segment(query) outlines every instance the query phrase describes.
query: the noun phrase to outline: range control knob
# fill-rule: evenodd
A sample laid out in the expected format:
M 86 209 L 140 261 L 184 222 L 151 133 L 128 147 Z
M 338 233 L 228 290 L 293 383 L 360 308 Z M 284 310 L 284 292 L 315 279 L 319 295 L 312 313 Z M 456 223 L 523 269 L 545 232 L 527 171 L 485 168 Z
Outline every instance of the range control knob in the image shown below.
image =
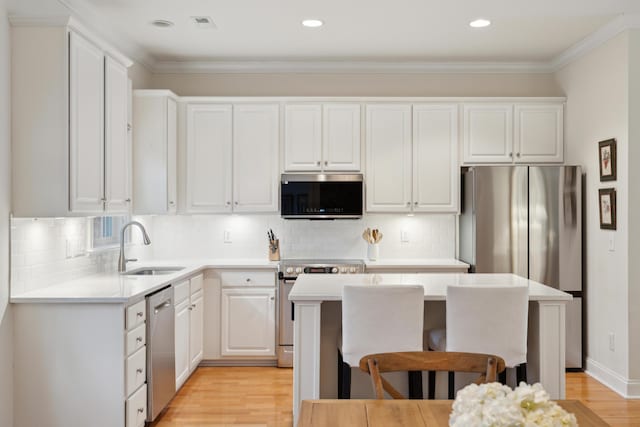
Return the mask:
M 350 273 L 356 273 L 356 267 L 350 267 Z
M 295 270 L 296 273 L 298 274 L 302 273 L 302 269 L 301 267 L 297 267 Z
M 291 267 L 287 267 L 285 271 L 287 272 L 285 273 L 291 274 L 293 272 L 293 268 Z
M 346 273 L 347 271 L 347 267 L 341 267 L 340 269 L 340 273 Z
M 332 269 L 331 267 L 331 273 L 335 274 L 338 273 L 338 269 L 337 267 L 333 267 Z

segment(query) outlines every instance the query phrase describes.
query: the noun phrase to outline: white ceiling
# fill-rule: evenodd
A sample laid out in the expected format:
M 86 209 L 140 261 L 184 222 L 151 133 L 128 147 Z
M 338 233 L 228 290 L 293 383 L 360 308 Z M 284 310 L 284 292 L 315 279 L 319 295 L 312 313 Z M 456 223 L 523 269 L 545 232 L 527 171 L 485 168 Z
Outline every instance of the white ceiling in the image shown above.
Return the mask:
M 155 61 L 352 61 L 507 62 L 548 62 L 587 36 L 623 14 L 640 14 L 640 0 L 315 0 L 57 0 L 83 17 L 89 18 L 111 32 L 139 47 Z M 210 30 L 194 28 L 188 18 L 197 15 L 210 16 L 218 28 Z M 471 29 L 467 22 L 478 17 L 487 17 L 494 24 L 485 29 Z M 318 29 L 303 28 L 300 23 L 305 18 L 321 18 L 326 24 Z M 159 29 L 149 25 L 153 19 L 165 19 L 176 23 L 171 29 Z M 16 5 L 47 3 L 51 9 L 56 0 L 13 0 Z

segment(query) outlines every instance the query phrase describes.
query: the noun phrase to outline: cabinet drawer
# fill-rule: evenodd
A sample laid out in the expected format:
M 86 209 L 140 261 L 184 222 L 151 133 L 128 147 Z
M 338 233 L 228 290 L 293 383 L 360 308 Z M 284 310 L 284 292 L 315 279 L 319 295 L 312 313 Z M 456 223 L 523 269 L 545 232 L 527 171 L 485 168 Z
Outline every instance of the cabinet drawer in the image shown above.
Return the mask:
M 146 378 L 146 346 L 144 346 L 126 360 L 126 385 L 127 383 L 126 395 L 128 396 L 144 383 Z
M 128 307 L 126 313 L 126 326 L 127 330 L 130 330 L 141 324 L 145 322 L 146 318 L 146 302 L 147 301 L 143 300 L 133 305 Z
M 187 279 L 186 281 L 180 283 L 174 286 L 174 297 L 175 305 L 177 305 L 181 302 L 189 297 L 189 293 L 190 283 Z
M 142 324 L 127 333 L 126 347 L 127 355 L 128 356 L 132 354 L 146 344 L 146 330 L 145 328 L 146 324 Z
M 251 272 L 229 271 L 220 273 L 222 287 L 223 286 L 250 286 L 271 287 L 275 287 L 275 273 L 270 271 L 259 271 Z
M 195 276 L 190 279 L 190 289 L 191 295 L 193 295 L 197 292 L 203 289 L 203 274 L 198 274 L 200 275 Z
M 143 426 L 145 422 L 147 414 L 147 387 L 145 384 L 131 396 L 126 402 L 126 427 L 136 427 Z

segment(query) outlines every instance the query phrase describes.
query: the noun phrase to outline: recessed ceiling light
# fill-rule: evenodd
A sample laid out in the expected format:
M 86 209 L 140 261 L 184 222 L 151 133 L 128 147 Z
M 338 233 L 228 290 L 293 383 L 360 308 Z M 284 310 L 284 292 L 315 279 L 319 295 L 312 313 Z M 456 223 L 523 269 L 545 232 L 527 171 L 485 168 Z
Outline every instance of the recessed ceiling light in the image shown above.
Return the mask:
M 470 22 L 469 25 L 474 28 L 482 28 L 487 27 L 491 25 L 491 21 L 484 19 L 480 18 L 482 19 L 477 19 L 475 20 Z
M 306 27 L 313 28 L 321 27 L 324 24 L 323 21 L 316 19 L 307 19 L 302 21 L 302 25 Z
M 175 24 L 171 21 L 159 19 L 151 22 L 151 26 L 152 25 L 158 28 L 168 28 L 173 26 Z

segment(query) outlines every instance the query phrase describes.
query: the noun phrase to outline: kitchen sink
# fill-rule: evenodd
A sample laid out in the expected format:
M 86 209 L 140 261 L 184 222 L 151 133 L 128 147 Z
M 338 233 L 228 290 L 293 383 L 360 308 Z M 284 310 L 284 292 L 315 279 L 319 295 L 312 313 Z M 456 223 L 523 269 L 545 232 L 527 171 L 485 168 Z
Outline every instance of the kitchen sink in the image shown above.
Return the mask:
M 165 275 L 175 273 L 184 269 L 186 267 L 173 267 L 144 267 L 140 268 L 124 273 L 126 275 L 136 275 L 140 276 L 145 275 Z

